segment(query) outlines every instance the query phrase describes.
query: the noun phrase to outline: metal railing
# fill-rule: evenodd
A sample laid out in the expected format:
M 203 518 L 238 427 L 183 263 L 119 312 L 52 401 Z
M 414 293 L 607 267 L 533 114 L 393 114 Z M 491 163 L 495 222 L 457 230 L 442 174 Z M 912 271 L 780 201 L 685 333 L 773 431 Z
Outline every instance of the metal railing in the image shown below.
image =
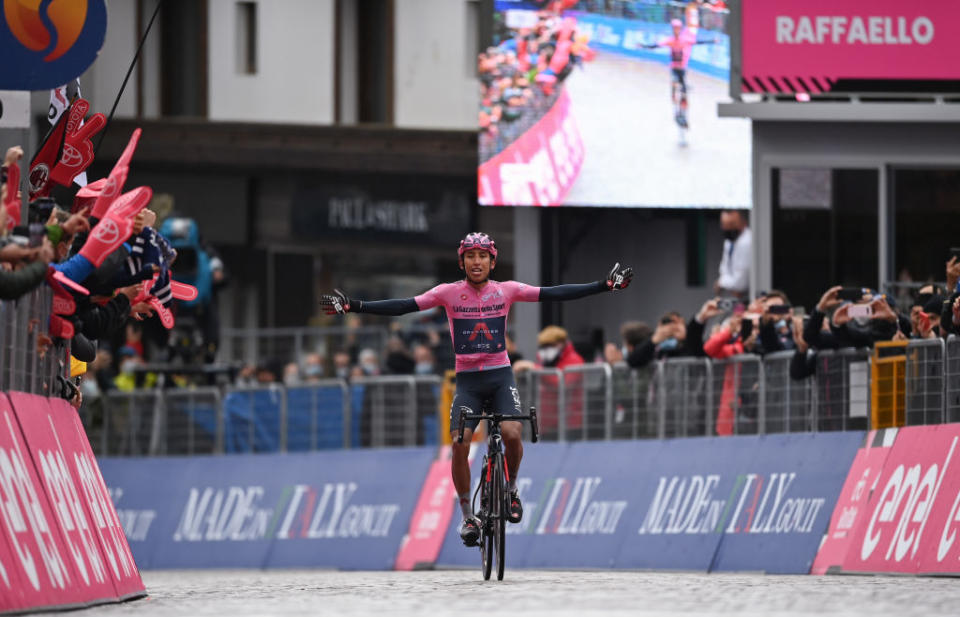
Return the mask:
M 66 376 L 69 369 L 69 343 L 60 339 L 55 341 L 48 335 L 53 292 L 48 286 L 43 285 L 13 301 L 0 301 L 0 391 L 14 390 L 48 396 L 55 392 L 55 381 L 58 374 Z
M 347 380 L 329 379 L 294 387 L 272 384 L 268 386 L 182 389 L 170 388 L 109 392 L 103 399 L 103 420 L 98 437 L 91 440 L 99 456 L 144 456 L 305 451 L 362 447 L 408 446 L 440 443 L 442 438 L 439 406 L 441 378 L 437 376 L 377 376 Z
M 795 352 L 735 356 L 729 359 L 681 358 L 659 361 L 642 370 L 630 370 L 626 365 L 590 364 L 559 369 L 543 368 L 516 374 L 521 403 L 538 407 L 542 439 L 550 441 L 601 440 L 856 430 L 871 429 L 872 395 L 878 384 L 871 384 L 871 351 L 865 348 L 816 352 L 813 375 L 799 380 L 790 376 Z M 152 455 L 284 451 L 439 444 L 445 439 L 447 408 L 440 404 L 441 378 L 433 376 L 375 376 L 348 380 L 330 379 L 295 387 L 164 389 L 107 394 L 104 401 L 102 433 L 93 440 L 102 455 Z M 906 424 L 930 424 L 960 420 L 960 338 L 913 340 L 904 346 L 906 373 L 901 379 L 906 393 Z

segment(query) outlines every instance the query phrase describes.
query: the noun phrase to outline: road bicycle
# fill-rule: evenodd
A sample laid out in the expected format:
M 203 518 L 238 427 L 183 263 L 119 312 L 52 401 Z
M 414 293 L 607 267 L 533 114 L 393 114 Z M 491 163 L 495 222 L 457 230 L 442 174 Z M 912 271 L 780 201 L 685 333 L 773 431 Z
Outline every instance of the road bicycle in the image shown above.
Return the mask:
M 465 420 L 486 420 L 488 424 L 487 452 L 484 456 L 480 481 L 473 496 L 475 516 L 480 520 L 480 534 L 479 541 L 483 576 L 485 581 L 490 579 L 495 554 L 497 566 L 497 580 L 503 580 L 505 565 L 506 522 L 510 507 L 510 495 L 507 487 L 510 477 L 504 454 L 500 424 L 507 421 L 530 421 L 533 444 L 539 440 L 536 409 L 531 406 L 529 415 L 508 415 L 497 413 L 468 414 L 466 410 L 460 410 L 458 444 L 463 442 Z M 480 496 L 480 505 L 478 509 L 475 504 L 478 492 Z

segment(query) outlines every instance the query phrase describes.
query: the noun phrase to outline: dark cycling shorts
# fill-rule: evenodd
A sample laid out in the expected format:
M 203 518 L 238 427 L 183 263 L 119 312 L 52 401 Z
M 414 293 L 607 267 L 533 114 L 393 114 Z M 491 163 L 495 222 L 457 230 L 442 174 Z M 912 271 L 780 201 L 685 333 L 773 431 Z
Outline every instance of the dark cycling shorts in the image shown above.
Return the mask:
M 450 431 L 458 431 L 461 408 L 467 408 L 469 413 L 494 412 L 506 415 L 521 415 L 521 404 L 512 368 L 508 366 L 490 370 L 458 373 L 456 377 L 456 391 L 450 411 Z M 465 428 L 475 430 L 480 421 L 467 419 L 464 424 Z
M 680 82 L 682 92 L 686 93 L 685 73 L 685 69 L 676 68 L 672 68 L 673 80 Z

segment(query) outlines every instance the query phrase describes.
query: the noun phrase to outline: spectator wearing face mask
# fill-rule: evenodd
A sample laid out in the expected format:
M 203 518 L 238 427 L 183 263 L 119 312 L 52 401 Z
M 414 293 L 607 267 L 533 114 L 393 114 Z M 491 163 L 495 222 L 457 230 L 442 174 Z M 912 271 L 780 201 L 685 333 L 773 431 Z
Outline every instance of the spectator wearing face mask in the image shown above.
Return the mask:
M 519 361 L 513 366 L 516 373 L 538 368 L 561 369 L 585 364 L 584 360 L 569 341 L 567 331 L 562 327 L 551 325 L 543 329 L 538 335 L 537 363 L 524 360 Z M 547 435 L 555 434 L 558 428 L 558 404 L 559 392 L 557 376 L 545 375 L 539 378 L 540 394 L 539 422 L 542 432 Z M 567 414 L 565 423 L 568 430 L 578 430 L 582 425 L 583 410 L 582 405 L 582 374 L 573 372 L 564 374 L 565 397 Z
M 352 376 L 357 377 L 372 376 L 379 375 L 381 372 L 378 360 L 377 354 L 373 349 L 365 348 L 360 351 L 358 358 L 358 365 L 352 369 Z
M 733 296 L 740 298 L 746 298 L 749 291 L 752 237 L 747 218 L 746 212 L 742 210 L 722 210 L 721 215 L 721 227 L 724 237 L 723 252 L 719 268 L 719 276 L 715 284 L 715 291 L 718 295 Z
M 351 361 L 349 353 L 341 350 L 334 353 L 333 360 L 333 364 L 334 376 L 339 379 L 349 379 L 351 375 Z
M 759 338 L 755 348 L 756 353 L 763 354 L 796 349 L 793 333 L 793 310 L 785 293 L 777 290 L 771 290 L 765 294 L 763 301 L 763 309 L 759 323 Z
M 304 382 L 309 383 L 314 383 L 322 379 L 324 375 L 323 358 L 319 353 L 309 353 L 304 357 L 302 371 L 302 377 Z
M 652 336 L 634 347 L 632 351 L 627 355 L 626 362 L 633 368 L 642 368 L 654 360 L 693 355 L 698 355 L 691 352 L 691 348 L 687 344 L 687 325 L 679 312 L 671 311 L 662 316 Z M 699 339 L 694 342 L 692 346 L 702 348 L 702 343 Z
M 414 362 L 414 374 L 419 375 L 433 375 L 438 374 L 433 352 L 427 345 L 422 344 L 416 344 L 412 350 Z

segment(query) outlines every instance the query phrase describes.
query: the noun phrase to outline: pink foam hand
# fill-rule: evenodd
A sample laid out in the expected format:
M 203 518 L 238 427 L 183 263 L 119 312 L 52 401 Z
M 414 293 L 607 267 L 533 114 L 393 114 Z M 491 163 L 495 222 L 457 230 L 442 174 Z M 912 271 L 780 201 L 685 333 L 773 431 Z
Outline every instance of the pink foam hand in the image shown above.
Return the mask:
M 152 188 L 146 186 L 142 186 L 131 190 L 116 198 L 111 206 L 108 210 L 108 215 L 116 215 L 130 220 L 131 226 L 132 227 L 135 217 L 148 205 L 152 198 Z
M 141 285 L 140 291 L 131 303 L 131 307 L 139 303 L 148 302 L 153 296 L 149 293 L 159 276 L 159 274 L 155 274 L 147 283 Z
M 52 313 L 56 315 L 73 315 L 76 309 L 76 304 L 73 298 L 70 294 L 57 278 L 56 274 L 61 274 L 53 266 L 49 266 L 46 275 L 46 281 L 53 291 L 52 304 Z
M 6 209 L 7 217 L 7 227 L 9 231 L 20 224 L 21 214 L 21 204 L 18 196 L 18 192 L 20 181 L 20 169 L 17 163 L 12 163 L 7 166 L 7 193 L 2 206 Z
M 166 307 L 155 297 L 151 297 L 149 301 L 150 306 L 154 309 L 162 324 L 168 330 L 174 328 L 175 321 L 171 311 Z
M 152 197 L 152 190 L 148 187 L 139 187 L 118 197 L 93 229 L 79 253 L 86 258 L 98 268 L 108 256 L 130 237 L 133 231 L 135 215 L 146 206 Z
M 72 289 L 77 292 L 83 295 L 89 296 L 90 294 L 88 289 L 80 284 L 68 278 L 63 272 L 55 270 L 52 278 L 61 284 Z
M 184 301 L 194 301 L 198 296 L 198 292 L 197 288 L 191 285 L 171 280 L 170 285 L 173 298 Z
M 90 215 L 97 218 L 103 218 L 115 199 L 121 194 L 129 172 L 129 165 L 140 138 L 141 129 L 137 128 L 133 133 L 127 145 L 102 187 Z

